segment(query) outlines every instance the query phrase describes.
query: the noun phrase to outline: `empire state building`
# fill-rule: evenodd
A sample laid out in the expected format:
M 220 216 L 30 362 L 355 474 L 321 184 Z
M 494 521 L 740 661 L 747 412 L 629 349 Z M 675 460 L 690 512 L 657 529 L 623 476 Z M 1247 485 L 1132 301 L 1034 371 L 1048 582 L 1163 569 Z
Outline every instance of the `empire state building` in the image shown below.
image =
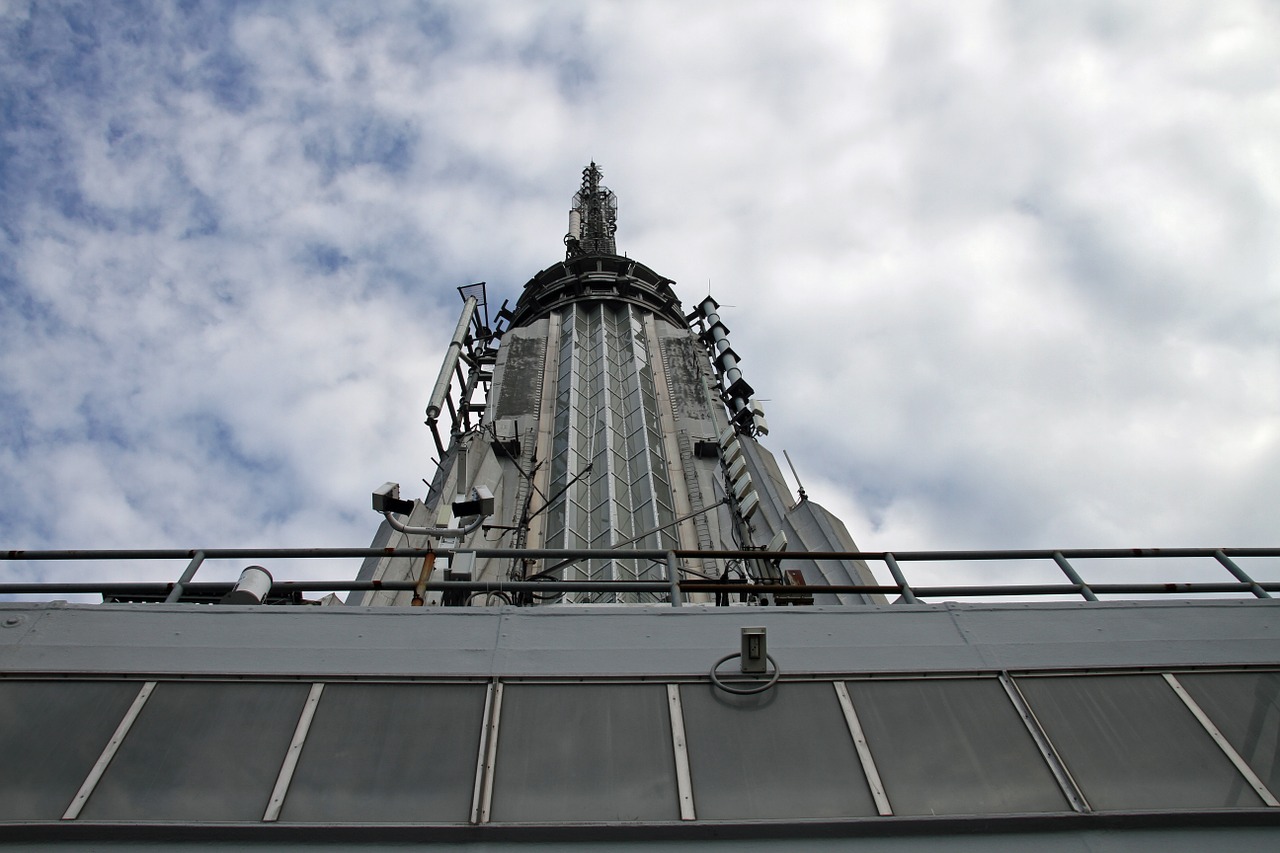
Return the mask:
M 842 522 L 803 494 L 793 499 L 775 458 L 759 440 L 769 431 L 762 406 L 755 401 L 715 299 L 708 297 L 694 307 L 682 305 L 671 280 L 616 251 L 618 204 L 594 162 L 584 169 L 570 211 L 565 258 L 530 278 L 512 309 L 506 303 L 491 317 L 485 284 L 460 288 L 464 308 L 426 412 L 441 460 L 425 500 L 394 504 L 408 520 L 389 515 L 373 545 L 420 546 L 428 537 L 417 531 L 465 529 L 454 509 L 492 498 L 491 516 L 469 532 L 438 537 L 456 552 L 487 548 L 562 549 L 570 553 L 559 559 L 453 557 L 451 566 L 432 566 L 452 579 L 647 582 L 693 578 L 742 583 L 742 595 L 719 595 L 719 603 L 812 604 L 803 586 L 875 584 L 863 562 L 789 559 L 780 567 L 784 549 L 825 552 L 858 550 Z M 589 591 L 515 597 L 472 596 L 472 603 L 657 603 L 676 593 Z M 760 559 L 703 557 L 675 561 L 574 556 L 572 552 L 609 550 L 760 551 Z M 423 574 L 416 560 L 370 559 L 361 579 L 403 582 Z M 405 604 L 410 593 L 370 592 L 356 604 Z M 880 597 L 848 593 L 818 596 L 819 603 L 865 603 Z M 715 601 L 704 594 L 690 601 Z

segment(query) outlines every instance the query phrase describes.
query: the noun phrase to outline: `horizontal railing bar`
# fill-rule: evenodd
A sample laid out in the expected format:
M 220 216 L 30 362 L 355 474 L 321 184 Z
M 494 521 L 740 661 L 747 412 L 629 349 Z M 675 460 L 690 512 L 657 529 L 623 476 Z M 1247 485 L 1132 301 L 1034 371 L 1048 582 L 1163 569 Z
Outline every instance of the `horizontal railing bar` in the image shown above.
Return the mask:
M 670 593 L 670 584 L 665 581 L 512 581 L 492 582 L 470 581 L 443 581 L 427 583 L 426 591 L 515 592 L 633 592 Z M 900 588 L 890 585 L 797 585 L 694 582 L 684 581 L 678 585 L 682 592 L 715 592 L 788 595 L 854 593 L 897 594 Z M 63 593 L 152 596 L 166 594 L 174 587 L 173 583 L 84 582 L 0 583 L 0 594 Z M 918 597 L 955 597 L 1001 595 L 1070 595 L 1079 593 L 1079 586 L 1068 584 L 1011 585 L 942 586 L 913 588 Z M 1217 583 L 1141 583 L 1091 584 L 1091 588 L 1102 594 L 1237 593 L 1250 593 L 1254 584 L 1236 582 Z M 398 591 L 415 589 L 415 581 L 283 581 L 272 584 L 271 593 L 383 590 Z M 233 583 L 188 583 L 183 590 L 188 595 L 215 595 L 229 591 Z M 1266 591 L 1280 592 L 1280 582 L 1259 583 Z
M 1214 557 L 1220 552 L 1230 557 L 1280 557 L 1280 547 L 1272 548 L 1164 548 L 1004 550 L 904 551 L 808 551 L 767 552 L 760 550 L 636 549 L 510 549 L 495 548 L 457 549 L 480 557 L 616 559 L 664 559 L 669 552 L 679 557 L 838 560 L 862 559 L 883 562 L 889 553 L 898 561 L 1052 560 L 1055 553 L 1070 559 L 1157 558 Z M 105 560 L 138 559 L 144 560 L 191 559 L 200 551 L 207 559 L 321 559 L 377 557 L 419 557 L 434 552 L 441 556 L 451 555 L 455 549 L 407 548 L 197 548 L 188 549 L 33 550 L 19 549 L 0 551 L 0 559 L 16 561 L 35 560 Z

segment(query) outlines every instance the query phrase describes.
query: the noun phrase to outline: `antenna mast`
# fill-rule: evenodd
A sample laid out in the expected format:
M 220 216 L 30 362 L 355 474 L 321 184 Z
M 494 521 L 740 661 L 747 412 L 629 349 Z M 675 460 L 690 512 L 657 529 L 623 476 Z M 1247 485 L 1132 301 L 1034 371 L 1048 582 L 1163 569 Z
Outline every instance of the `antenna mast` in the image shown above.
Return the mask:
M 602 170 L 592 161 L 583 171 L 581 188 L 574 196 L 570 216 L 569 230 L 565 238 L 566 260 L 589 254 L 617 254 L 614 236 L 617 228 L 617 199 L 614 193 L 601 184 Z

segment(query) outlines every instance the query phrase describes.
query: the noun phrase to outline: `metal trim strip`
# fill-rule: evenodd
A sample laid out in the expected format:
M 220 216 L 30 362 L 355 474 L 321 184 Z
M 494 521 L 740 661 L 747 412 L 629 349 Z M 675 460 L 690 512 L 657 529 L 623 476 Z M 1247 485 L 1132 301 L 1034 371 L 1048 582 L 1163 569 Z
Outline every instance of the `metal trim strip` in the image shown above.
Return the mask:
M 266 810 L 262 821 L 270 822 L 278 820 L 282 808 L 303 747 L 324 688 L 324 682 L 317 682 L 312 684 L 306 701 L 300 714 L 291 743 L 283 761 Z
M 485 774 L 489 723 L 494 691 L 495 682 L 490 681 L 486 688 L 484 706 L 482 712 L 482 723 L 477 753 L 476 764 L 473 781 L 473 794 L 469 820 L 470 824 L 478 824 L 481 806 L 482 785 Z
M 110 739 L 61 818 L 63 820 L 76 820 L 117 751 L 156 686 L 157 682 L 149 681 L 144 683 Z
M 1043 759 L 1073 811 L 1080 813 L 1091 813 L 1092 809 L 1036 717 L 1034 712 L 1013 679 L 1007 672 L 1000 672 L 997 678 L 1040 752 Z
M 491 713 L 486 722 L 486 734 L 483 752 L 484 762 L 479 808 L 476 821 L 481 824 L 487 824 L 490 819 L 498 737 L 501 712 L 503 685 L 502 681 L 494 681 L 492 689 L 492 700 Z
M 884 816 L 892 816 L 893 812 L 861 725 L 851 698 L 843 681 L 834 681 L 832 684 L 842 709 L 849 732 L 852 738 L 879 815 Z
M 680 808 L 681 820 L 688 821 L 696 819 L 690 769 L 679 684 L 666 684 L 669 707 L 669 713 Z
M 1179 698 L 1183 702 L 1214 741 L 1259 796 L 1268 806 L 1277 807 L 1280 803 L 1243 758 L 1234 748 L 1207 715 L 1187 692 L 1173 674 L 1164 672 L 1163 677 Z

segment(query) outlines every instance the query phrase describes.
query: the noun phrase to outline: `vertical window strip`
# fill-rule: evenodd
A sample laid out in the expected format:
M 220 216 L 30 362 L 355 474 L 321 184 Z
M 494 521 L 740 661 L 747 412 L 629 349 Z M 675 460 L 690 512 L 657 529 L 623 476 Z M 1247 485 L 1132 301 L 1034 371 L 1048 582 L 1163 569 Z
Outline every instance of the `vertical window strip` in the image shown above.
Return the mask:
M 879 815 L 884 816 L 891 816 L 893 812 L 854 706 L 844 682 L 838 681 L 832 683 L 840 705 Z
M 1035 744 L 1059 787 L 1074 811 L 1081 813 L 1091 813 L 1091 808 L 1082 792 L 1041 726 L 1032 709 L 1025 699 L 1014 680 L 1005 672 L 1000 672 L 998 679 Z
M 144 683 L 133 702 L 105 747 L 63 815 L 61 820 L 73 820 L 78 817 L 92 793 L 158 683 L 149 681 Z
M 483 731 L 480 753 L 482 757 L 483 765 L 479 774 L 481 778 L 478 811 L 474 821 L 481 824 L 489 822 L 492 804 L 494 775 L 496 769 L 497 749 L 502 700 L 503 683 L 496 679 L 491 684 L 490 695 L 486 700 L 486 709 L 488 713 Z
M 1267 788 L 1260 778 L 1227 740 L 1208 716 L 1187 692 L 1172 673 L 1163 673 L 1164 679 L 1217 745 L 1263 801 L 1270 807 L 1280 806 L 1280 802 Z
M 679 688 L 679 684 L 666 684 L 669 707 L 669 712 L 676 771 L 681 820 L 696 820 L 696 815 L 693 796 L 691 775 Z
M 273 822 L 278 820 L 293 776 L 324 688 L 324 682 L 312 683 L 308 697 L 300 714 L 290 745 L 283 762 L 263 818 L 264 822 Z

